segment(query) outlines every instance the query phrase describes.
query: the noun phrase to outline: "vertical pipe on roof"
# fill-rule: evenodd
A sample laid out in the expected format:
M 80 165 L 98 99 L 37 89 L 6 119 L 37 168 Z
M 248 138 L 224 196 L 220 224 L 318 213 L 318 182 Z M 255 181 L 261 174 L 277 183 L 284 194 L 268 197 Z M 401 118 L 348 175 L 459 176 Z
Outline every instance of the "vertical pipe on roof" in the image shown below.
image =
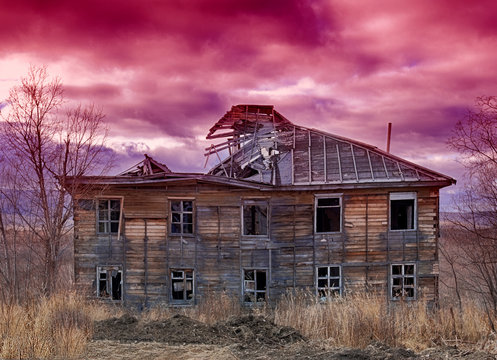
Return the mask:
M 390 153 L 391 134 L 392 124 L 391 122 L 388 123 L 387 138 L 387 143 L 386 152 L 389 153 Z

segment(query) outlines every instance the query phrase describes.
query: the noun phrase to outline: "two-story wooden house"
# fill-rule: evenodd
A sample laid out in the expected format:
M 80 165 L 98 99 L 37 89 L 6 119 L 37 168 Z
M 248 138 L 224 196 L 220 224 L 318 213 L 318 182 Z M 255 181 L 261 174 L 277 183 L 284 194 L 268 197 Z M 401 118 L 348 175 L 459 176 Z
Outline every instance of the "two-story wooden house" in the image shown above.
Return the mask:
M 264 301 L 273 301 L 290 289 L 307 288 L 324 298 L 367 288 L 390 300 L 424 298 L 434 302 L 438 296 L 438 239 L 439 189 L 456 182 L 452 178 L 409 162 L 367 144 L 291 123 L 271 106 L 239 105 L 233 107 L 209 130 L 208 139 L 221 139 L 219 143 L 206 149 L 206 156 L 218 157 L 219 163 L 206 174 L 173 172 L 166 166 L 147 156 L 143 162 L 118 176 L 88 177 L 76 180 L 74 222 L 75 228 L 74 249 L 75 277 L 77 285 L 91 290 L 95 296 L 143 308 L 156 303 L 184 305 L 198 303 L 207 292 L 226 291 L 248 304 Z

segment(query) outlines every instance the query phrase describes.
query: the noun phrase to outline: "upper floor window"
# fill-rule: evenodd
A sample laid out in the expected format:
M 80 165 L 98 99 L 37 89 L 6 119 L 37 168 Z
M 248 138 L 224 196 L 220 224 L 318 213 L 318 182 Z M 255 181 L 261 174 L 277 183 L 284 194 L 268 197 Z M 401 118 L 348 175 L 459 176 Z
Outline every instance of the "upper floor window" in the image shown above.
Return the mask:
M 193 234 L 193 200 L 171 200 L 171 234 L 176 234 L 180 235 L 189 234 Z
M 390 275 L 391 281 L 390 285 L 391 291 L 391 298 L 394 300 L 403 299 L 412 300 L 416 298 L 416 279 L 415 264 L 391 264 L 391 270 Z
M 390 193 L 390 230 L 412 230 L 416 228 L 416 192 L 399 192 L 397 193 Z
M 316 280 L 316 287 L 318 296 L 323 300 L 341 295 L 342 284 L 341 271 L 341 267 L 337 265 L 331 266 L 323 266 L 317 267 Z
M 115 266 L 97 266 L 97 297 L 102 298 L 113 300 L 122 300 L 122 285 L 123 281 L 122 270 L 122 266 L 119 265 Z
M 340 232 L 341 230 L 342 215 L 341 214 L 341 197 L 333 196 L 320 196 L 322 195 L 316 197 L 315 202 L 315 233 L 321 233 Z
M 116 199 L 99 199 L 98 202 L 97 220 L 99 233 L 118 233 L 119 228 L 120 216 L 120 200 Z
M 267 202 L 255 201 L 244 201 L 242 215 L 243 235 L 262 236 L 268 235 L 268 206 Z

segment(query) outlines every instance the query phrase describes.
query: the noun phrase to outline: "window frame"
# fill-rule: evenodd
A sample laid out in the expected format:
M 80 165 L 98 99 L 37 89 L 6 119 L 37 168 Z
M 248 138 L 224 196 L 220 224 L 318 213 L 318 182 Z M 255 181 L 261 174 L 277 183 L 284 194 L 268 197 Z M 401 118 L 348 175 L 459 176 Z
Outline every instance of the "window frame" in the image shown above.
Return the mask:
M 314 194 L 314 234 L 320 234 L 318 235 L 327 234 L 338 234 L 343 232 L 343 194 L 338 194 Z M 318 208 L 338 208 L 340 209 L 340 218 L 339 231 L 318 232 L 317 226 L 318 212 Z M 339 199 L 339 205 L 337 206 L 318 206 L 318 201 L 321 199 Z
M 392 232 L 413 231 L 417 230 L 418 224 L 418 209 L 417 192 L 389 192 L 388 215 L 388 230 Z M 414 200 L 413 213 L 413 227 L 405 229 L 392 229 L 392 202 L 397 200 Z
M 257 238 L 268 239 L 270 236 L 270 212 L 271 208 L 268 199 L 243 199 L 241 206 L 241 236 L 247 238 Z M 257 206 L 266 207 L 267 214 L 266 215 L 266 234 L 259 234 L 253 235 L 249 234 L 245 234 L 245 218 L 244 214 L 245 206 Z
M 182 268 L 170 268 L 169 273 L 169 290 L 170 288 L 169 295 L 170 303 L 175 304 L 183 305 L 194 304 L 195 300 L 196 293 L 195 288 L 196 281 L 195 277 L 195 273 L 196 273 L 194 268 L 180 267 Z M 183 280 L 183 293 L 184 299 L 174 299 L 173 294 L 173 280 Z M 187 284 L 189 279 L 186 275 L 187 272 L 191 272 L 191 288 L 192 294 L 190 299 L 187 299 L 187 288 L 188 288 Z M 173 276 L 174 272 L 182 272 L 183 274 L 181 278 L 175 277 Z
M 123 199 L 115 197 L 106 197 L 104 198 L 97 198 L 95 206 L 96 214 L 96 233 L 100 235 L 102 234 L 111 235 L 115 234 L 115 235 L 119 234 L 120 224 L 121 226 L 122 210 L 122 203 Z M 118 220 L 112 220 L 111 215 L 112 210 L 110 201 L 118 201 L 119 205 L 118 216 Z M 107 204 L 107 208 L 106 208 L 108 219 L 100 220 L 100 202 L 104 202 L 104 200 Z M 107 226 L 109 231 L 100 231 L 100 223 L 107 224 L 103 226 Z M 117 222 L 117 231 L 113 232 L 112 229 L 112 224 Z
M 189 198 L 184 197 L 180 198 L 168 198 L 169 206 L 169 211 L 168 232 L 170 236 L 174 236 L 191 237 L 195 236 L 196 231 L 195 226 L 195 218 L 196 214 L 195 203 L 195 198 Z M 183 221 L 183 214 L 191 214 L 192 218 L 192 231 L 191 233 L 183 231 L 183 225 L 185 224 Z M 173 232 L 173 213 L 180 213 L 180 223 L 174 222 L 174 224 L 180 224 L 181 232 Z M 192 211 L 184 211 L 183 202 L 192 202 Z M 181 211 L 173 211 L 173 202 L 181 202 Z
M 269 272 L 268 268 L 243 268 L 242 275 L 242 301 L 244 305 L 251 305 L 249 306 L 260 305 L 269 302 Z M 265 290 L 257 290 L 257 272 L 264 272 L 265 276 Z M 246 272 L 254 271 L 254 280 L 246 280 L 245 278 Z M 246 301 L 245 299 L 246 293 L 253 293 L 252 298 L 255 298 L 255 301 Z M 257 293 L 264 293 L 264 301 L 257 301 Z M 254 282 L 254 289 L 247 289 L 247 281 Z
M 124 296 L 124 271 L 122 265 L 97 265 L 96 270 L 96 297 L 103 300 L 107 301 L 116 302 L 123 302 Z M 109 277 L 109 273 L 113 271 L 117 271 L 117 273 L 120 273 L 120 280 L 119 284 L 120 288 L 120 299 L 113 299 L 113 293 L 112 276 Z M 106 281 L 106 292 L 108 287 L 110 289 L 109 296 L 101 296 L 102 289 L 100 288 L 101 274 L 106 274 L 105 283 Z
M 334 289 L 338 289 L 338 294 L 341 298 L 343 291 L 343 278 L 342 265 L 336 264 L 328 264 L 326 265 L 317 265 L 315 268 L 315 284 L 316 296 L 320 297 L 321 300 L 324 301 L 331 299 L 332 297 L 329 298 L 328 296 L 322 297 L 319 296 L 319 291 L 328 289 L 333 291 Z M 331 279 L 338 279 L 340 286 L 331 288 L 329 286 Z M 338 277 L 334 276 L 330 276 L 330 268 L 339 268 L 339 273 Z M 327 268 L 327 277 L 319 277 L 319 268 Z M 324 280 L 322 279 L 327 279 L 328 287 L 319 287 L 319 280 Z
M 389 267 L 389 298 L 393 301 L 398 301 L 403 300 L 412 301 L 417 300 L 417 267 L 415 262 L 397 262 L 395 263 L 391 263 Z M 393 285 L 394 279 L 402 279 L 402 293 L 404 290 L 405 286 L 404 279 L 407 278 L 413 278 L 413 286 L 410 285 L 406 288 L 413 288 L 413 296 L 411 297 L 397 296 L 393 296 L 394 284 Z M 399 274 L 393 275 L 393 266 L 401 266 L 402 272 L 399 276 Z M 413 266 L 413 274 L 405 274 L 405 266 Z

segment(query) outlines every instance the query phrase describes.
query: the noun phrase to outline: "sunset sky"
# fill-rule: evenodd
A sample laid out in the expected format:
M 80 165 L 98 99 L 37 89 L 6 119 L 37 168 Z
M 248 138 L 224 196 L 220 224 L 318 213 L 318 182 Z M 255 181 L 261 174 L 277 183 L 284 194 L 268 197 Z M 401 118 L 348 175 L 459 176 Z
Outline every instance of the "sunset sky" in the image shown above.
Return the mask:
M 9 89 L 28 71 L 29 65 L 47 65 L 50 74 L 61 76 L 67 99 L 74 102 L 94 103 L 103 109 L 110 130 L 109 145 L 120 155 L 121 163 L 113 172 L 117 172 L 139 161 L 145 152 L 165 163 L 174 171 L 204 171 L 203 148 L 209 144 L 204 140 L 209 127 L 235 104 L 273 104 L 279 112 L 296 124 L 316 128 L 385 148 L 387 123 L 393 122 L 392 153 L 459 179 L 462 173 L 455 154 L 447 148 L 446 141 L 456 121 L 462 119 L 478 95 L 497 95 L 497 1 L 448 1 L 418 0 L 332 1 L 256 0 L 114 1 L 0 0 L 0 102 L 7 98 Z

